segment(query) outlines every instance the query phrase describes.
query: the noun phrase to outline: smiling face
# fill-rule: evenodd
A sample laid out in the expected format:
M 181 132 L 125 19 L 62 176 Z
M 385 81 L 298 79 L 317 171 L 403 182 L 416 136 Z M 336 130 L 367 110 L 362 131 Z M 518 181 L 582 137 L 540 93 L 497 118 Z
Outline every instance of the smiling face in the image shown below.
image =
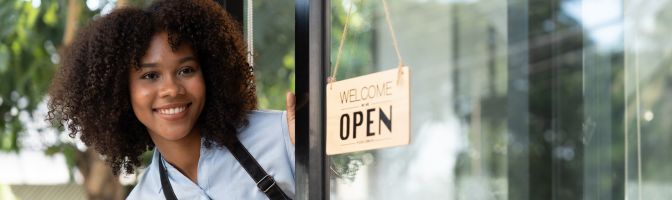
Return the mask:
M 135 114 L 141 123 L 145 125 L 155 143 L 162 141 L 178 141 L 189 135 L 196 130 L 195 125 L 202 110 L 205 102 L 205 84 L 199 63 L 191 47 L 187 44 L 181 44 L 174 52 L 170 47 L 167 34 L 162 32 L 154 35 L 151 40 L 150 45 L 146 53 L 140 60 L 140 69 L 129 69 L 129 85 L 132 107 Z

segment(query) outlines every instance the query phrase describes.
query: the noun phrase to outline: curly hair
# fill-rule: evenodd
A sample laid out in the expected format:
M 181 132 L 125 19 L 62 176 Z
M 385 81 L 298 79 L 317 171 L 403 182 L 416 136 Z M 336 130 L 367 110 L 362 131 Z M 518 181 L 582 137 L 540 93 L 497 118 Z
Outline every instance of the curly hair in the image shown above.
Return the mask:
M 252 68 L 246 60 L 245 46 L 239 26 L 219 5 L 209 0 L 180 1 L 176 0 L 162 0 L 155 2 L 146 9 L 132 8 L 121 8 L 95 20 L 78 32 L 76 39 L 66 50 L 62 65 L 56 74 L 49 92 L 49 111 L 47 119 L 68 129 L 70 138 L 79 134 L 82 141 L 104 156 L 116 175 L 123 170 L 127 173 L 132 173 L 140 164 L 139 156 L 155 146 L 149 135 L 145 126 L 137 119 L 131 107 L 128 76 L 129 70 L 139 67 L 140 60 L 148 49 L 152 36 L 160 32 L 167 32 L 170 46 L 174 50 L 181 44 L 185 42 L 192 47 L 202 67 L 206 90 L 204 107 L 195 126 L 200 128 L 205 147 L 209 148 L 213 145 L 222 146 L 229 142 L 236 133 L 237 129 L 247 125 L 247 114 L 256 107 L 255 83 Z

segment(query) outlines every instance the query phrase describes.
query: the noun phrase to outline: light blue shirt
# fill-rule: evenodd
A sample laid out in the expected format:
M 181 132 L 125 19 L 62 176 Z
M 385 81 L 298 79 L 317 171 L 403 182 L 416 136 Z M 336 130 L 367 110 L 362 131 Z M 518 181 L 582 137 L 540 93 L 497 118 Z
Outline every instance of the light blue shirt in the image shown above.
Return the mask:
M 257 187 L 254 181 L 228 150 L 224 147 L 216 147 L 206 148 L 201 144 L 200 157 L 198 163 L 197 185 L 171 165 L 165 162 L 170 182 L 178 199 L 199 199 L 203 200 L 216 199 L 269 199 Z M 250 125 L 240 129 L 238 137 L 241 142 L 268 174 L 272 176 L 283 191 L 292 199 L 295 195 L 295 149 L 289 138 L 286 116 L 285 112 L 275 111 L 253 111 L 248 117 Z M 127 198 L 131 200 L 160 199 L 165 199 L 161 186 L 158 163 L 160 158 L 155 148 L 151 163 L 143 173 L 138 183 Z

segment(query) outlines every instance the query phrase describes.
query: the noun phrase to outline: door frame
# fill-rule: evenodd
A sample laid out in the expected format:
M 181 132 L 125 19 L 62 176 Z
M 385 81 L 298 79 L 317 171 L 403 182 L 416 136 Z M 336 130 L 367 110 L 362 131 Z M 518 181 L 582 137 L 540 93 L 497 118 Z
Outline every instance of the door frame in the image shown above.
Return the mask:
M 330 66 L 330 8 L 331 4 L 330 0 L 311 1 L 307 0 L 295 0 L 295 45 L 296 95 L 297 99 L 296 116 L 296 134 L 295 138 L 296 144 L 296 199 L 328 199 L 328 172 L 327 168 L 329 160 L 325 153 L 325 94 L 326 82 Z

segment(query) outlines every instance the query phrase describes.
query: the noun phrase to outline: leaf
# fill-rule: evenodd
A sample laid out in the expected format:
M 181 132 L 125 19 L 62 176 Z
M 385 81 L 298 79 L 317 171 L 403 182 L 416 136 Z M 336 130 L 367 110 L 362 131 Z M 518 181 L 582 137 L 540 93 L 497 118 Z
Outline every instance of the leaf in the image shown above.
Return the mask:
M 6 45 L 0 44 L 0 74 L 3 74 L 8 70 L 9 66 L 10 53 L 8 48 Z
M 58 16 L 58 3 L 54 2 L 52 2 L 42 18 L 44 23 L 49 26 L 54 26 L 57 24 Z
M 52 156 L 62 151 L 62 143 L 59 143 L 59 144 L 51 146 L 50 146 L 44 151 L 45 155 Z
M 28 28 L 33 28 L 38 18 L 40 12 L 39 8 L 33 8 L 32 6 L 28 6 L 25 10 L 27 14 L 27 24 Z

